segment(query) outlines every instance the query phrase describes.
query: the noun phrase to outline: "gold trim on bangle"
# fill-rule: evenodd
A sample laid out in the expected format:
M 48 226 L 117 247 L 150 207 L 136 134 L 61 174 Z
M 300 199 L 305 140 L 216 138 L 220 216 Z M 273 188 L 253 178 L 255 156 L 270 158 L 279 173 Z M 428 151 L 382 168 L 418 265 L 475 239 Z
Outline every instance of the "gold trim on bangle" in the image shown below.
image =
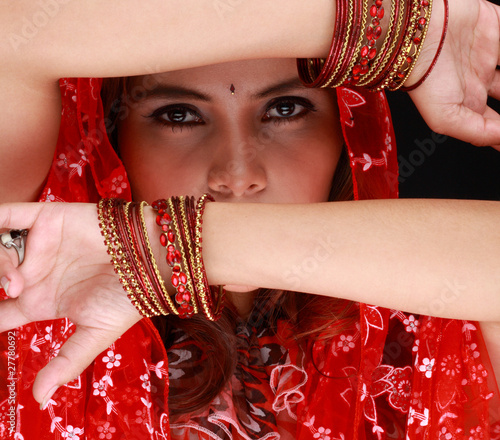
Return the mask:
M 148 234 L 147 233 L 147 228 L 144 215 L 144 206 L 148 206 L 147 202 L 142 201 L 139 206 L 139 216 L 144 233 L 144 239 L 149 258 L 155 274 L 164 299 L 171 310 L 167 311 L 161 306 L 164 315 L 168 315 L 169 312 L 175 315 L 179 314 L 177 309 L 170 296 L 166 288 L 165 283 L 161 275 L 155 258 L 152 250 Z

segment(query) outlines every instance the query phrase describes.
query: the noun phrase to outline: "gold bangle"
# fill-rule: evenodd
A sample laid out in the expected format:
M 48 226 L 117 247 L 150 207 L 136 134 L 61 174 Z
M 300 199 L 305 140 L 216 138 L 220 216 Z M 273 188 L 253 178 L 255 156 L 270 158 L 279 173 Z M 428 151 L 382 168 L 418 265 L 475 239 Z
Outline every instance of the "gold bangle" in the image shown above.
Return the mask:
M 171 299 L 159 270 L 157 263 L 152 250 L 149 238 L 147 233 L 147 229 L 144 214 L 144 206 L 148 204 L 145 202 L 141 202 L 139 206 L 139 216 L 143 233 L 144 241 L 146 245 L 146 250 L 152 266 L 157 283 L 161 289 L 161 293 L 169 309 L 168 312 L 162 305 L 163 314 L 168 316 L 169 312 L 175 315 L 178 315 L 178 312 L 174 304 Z

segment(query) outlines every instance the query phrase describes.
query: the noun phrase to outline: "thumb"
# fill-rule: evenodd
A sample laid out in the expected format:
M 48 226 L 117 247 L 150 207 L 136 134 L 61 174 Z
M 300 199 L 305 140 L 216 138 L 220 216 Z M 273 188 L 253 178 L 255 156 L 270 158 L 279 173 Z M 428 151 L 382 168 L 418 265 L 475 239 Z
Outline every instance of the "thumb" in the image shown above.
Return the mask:
M 61 348 L 57 356 L 50 361 L 38 374 L 33 387 L 33 394 L 36 401 L 40 403 L 41 409 L 44 409 L 48 401 L 59 387 L 76 378 L 85 370 L 100 353 L 106 349 L 119 338 L 120 334 L 100 329 L 81 327 L 77 327 L 75 332 L 64 344 Z
M 22 291 L 24 287 L 24 280 L 17 268 L 14 265 L 10 257 L 0 250 L 0 287 L 4 290 L 5 294 L 12 298 L 17 298 Z

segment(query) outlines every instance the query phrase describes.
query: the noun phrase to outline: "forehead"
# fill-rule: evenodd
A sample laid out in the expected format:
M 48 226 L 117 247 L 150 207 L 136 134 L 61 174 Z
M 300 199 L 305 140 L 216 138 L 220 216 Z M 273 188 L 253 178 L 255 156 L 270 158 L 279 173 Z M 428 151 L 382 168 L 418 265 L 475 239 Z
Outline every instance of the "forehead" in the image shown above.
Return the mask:
M 248 60 L 224 63 L 199 67 L 132 78 L 131 86 L 136 89 L 140 88 L 146 91 L 152 91 L 164 85 L 180 86 L 192 89 L 205 90 L 209 93 L 217 93 L 222 92 L 226 93 L 234 88 L 235 92 L 238 96 L 257 97 L 265 91 L 271 91 L 275 85 L 291 89 L 304 89 L 298 77 L 295 59 L 265 59 L 263 60 Z

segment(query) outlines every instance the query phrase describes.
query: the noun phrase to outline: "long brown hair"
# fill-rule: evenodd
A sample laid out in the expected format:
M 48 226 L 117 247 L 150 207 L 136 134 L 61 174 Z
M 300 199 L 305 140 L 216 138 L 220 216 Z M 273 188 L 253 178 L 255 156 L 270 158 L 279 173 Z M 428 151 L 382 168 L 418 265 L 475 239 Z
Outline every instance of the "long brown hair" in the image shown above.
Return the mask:
M 188 320 L 183 320 L 174 316 L 160 317 L 153 320 L 161 335 L 167 349 L 173 345 L 175 333 L 180 330 L 190 338 L 203 352 L 203 364 L 197 374 L 197 381 L 188 387 L 172 390 L 169 394 L 169 410 L 171 414 L 189 413 L 202 408 L 209 404 L 220 392 L 233 373 L 236 365 L 236 341 L 235 330 L 238 317 L 234 308 L 230 306 L 225 308 L 221 318 L 216 322 L 211 322 L 198 315 Z M 268 325 L 274 327 L 279 319 L 287 319 L 294 327 L 294 338 L 303 348 L 306 353 L 311 350 L 313 342 L 319 338 L 331 338 L 353 323 L 357 316 L 357 310 L 350 301 L 296 292 L 272 291 L 261 289 L 258 295 L 261 300 L 264 296 L 273 304 Z M 104 80 L 101 92 L 109 139 L 118 153 L 117 130 L 120 121 L 126 119 L 129 78 L 112 78 Z M 348 155 L 345 148 L 343 148 L 332 183 L 329 201 L 353 200 L 353 189 L 351 171 Z

